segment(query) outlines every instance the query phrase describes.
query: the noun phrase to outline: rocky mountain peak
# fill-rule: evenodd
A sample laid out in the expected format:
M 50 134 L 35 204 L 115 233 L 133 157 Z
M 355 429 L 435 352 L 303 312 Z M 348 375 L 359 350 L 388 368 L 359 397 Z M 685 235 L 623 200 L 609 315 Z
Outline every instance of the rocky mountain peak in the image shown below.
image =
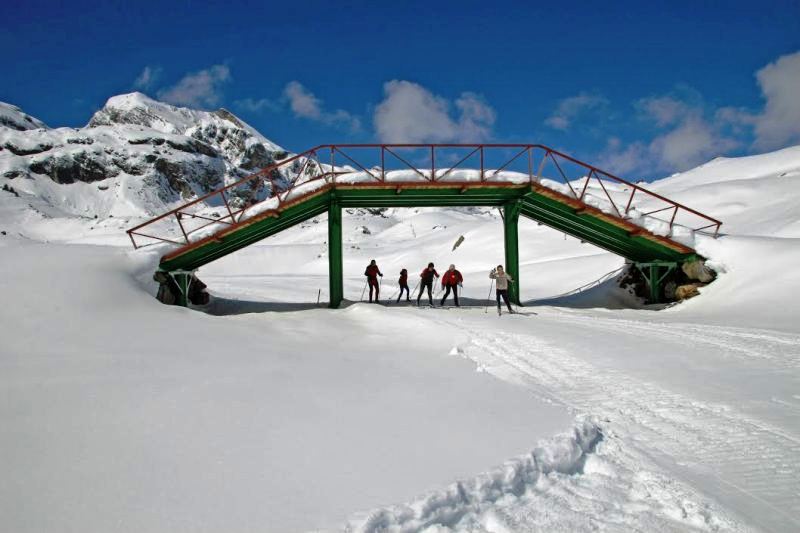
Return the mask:
M 37 129 L 48 129 L 48 126 L 43 122 L 25 113 L 18 107 L 4 102 L 0 102 L 0 127 L 5 127 L 19 131 L 23 131 Z
M 105 198 L 93 204 L 107 206 L 98 214 L 120 214 L 133 211 L 155 213 L 179 202 L 198 196 L 260 170 L 285 157 L 287 152 L 227 110 L 205 111 L 175 106 L 155 100 L 142 93 L 135 92 L 109 98 L 104 107 L 94 114 L 86 127 L 48 129 L 42 122 L 30 117 L 14 106 L 0 103 L 0 131 L 0 179 L 16 180 L 30 178 L 39 190 L 49 190 L 50 184 L 43 179 L 63 187 L 78 182 L 105 182 L 94 194 Z M 289 185 L 288 176 L 276 171 L 270 175 L 279 190 Z M 262 187 L 265 195 L 272 187 Z M 106 198 L 112 194 L 116 195 L 112 201 Z

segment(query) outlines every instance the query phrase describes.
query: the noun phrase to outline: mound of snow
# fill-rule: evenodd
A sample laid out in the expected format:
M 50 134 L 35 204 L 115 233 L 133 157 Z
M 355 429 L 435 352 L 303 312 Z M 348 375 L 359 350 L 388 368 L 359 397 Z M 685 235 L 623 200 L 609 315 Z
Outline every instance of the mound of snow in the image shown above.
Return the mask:
M 453 484 L 442 490 L 429 493 L 406 505 L 375 510 L 362 517 L 354 518 L 348 528 L 359 532 L 373 532 L 389 530 L 408 531 L 420 531 L 436 526 L 468 531 L 477 517 L 503 500 L 503 505 L 508 505 L 508 500 L 522 497 L 539 483 L 541 477 L 553 473 L 576 475 L 582 473 L 588 454 L 593 453 L 597 445 L 602 439 L 602 434 L 597 426 L 587 420 L 572 431 L 543 443 L 529 454 L 507 462 L 500 468 L 490 471 L 470 480 Z

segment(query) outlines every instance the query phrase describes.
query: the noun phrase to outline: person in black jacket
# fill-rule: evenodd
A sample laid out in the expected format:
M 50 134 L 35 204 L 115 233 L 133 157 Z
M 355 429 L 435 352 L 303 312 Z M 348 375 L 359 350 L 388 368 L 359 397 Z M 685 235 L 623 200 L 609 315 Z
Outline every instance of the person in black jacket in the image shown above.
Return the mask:
M 379 293 L 380 289 L 378 280 L 378 276 L 383 277 L 383 275 L 380 271 L 374 258 L 367 267 L 364 274 L 367 278 L 369 286 L 369 302 L 372 303 L 373 299 L 373 289 L 375 294 L 375 303 L 379 303 Z
M 417 300 L 417 305 L 419 306 L 421 298 L 425 289 L 427 288 L 428 297 L 431 306 L 433 306 L 432 291 L 433 282 L 434 278 L 440 278 L 434 267 L 434 263 L 430 262 L 427 267 L 423 270 L 420 275 L 421 280 L 420 285 L 420 289 Z
M 408 274 L 407 269 L 403 268 L 400 272 L 400 276 L 398 281 L 400 288 L 400 293 L 398 296 L 397 303 L 399 303 L 402 297 L 404 291 L 405 291 L 407 300 L 406 301 L 410 302 L 410 297 L 408 283 Z

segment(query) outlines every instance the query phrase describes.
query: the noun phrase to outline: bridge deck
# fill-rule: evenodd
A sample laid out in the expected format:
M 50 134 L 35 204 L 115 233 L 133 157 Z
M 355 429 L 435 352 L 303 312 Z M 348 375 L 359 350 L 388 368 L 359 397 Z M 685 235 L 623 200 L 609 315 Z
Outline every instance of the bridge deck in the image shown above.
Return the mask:
M 193 270 L 251 244 L 326 212 L 333 201 L 342 207 L 405 207 L 500 206 L 519 201 L 522 215 L 636 262 L 655 261 L 682 262 L 696 254 L 691 248 L 661 236 L 656 235 L 630 222 L 610 216 L 596 208 L 578 203 L 566 196 L 541 186 L 524 184 L 520 185 L 491 185 L 471 183 L 459 183 L 422 186 L 418 183 L 404 184 L 383 184 L 360 183 L 345 185 L 327 185 L 276 210 L 269 210 L 232 225 L 223 225 L 218 232 L 180 247 L 164 256 L 159 267 L 163 270 Z

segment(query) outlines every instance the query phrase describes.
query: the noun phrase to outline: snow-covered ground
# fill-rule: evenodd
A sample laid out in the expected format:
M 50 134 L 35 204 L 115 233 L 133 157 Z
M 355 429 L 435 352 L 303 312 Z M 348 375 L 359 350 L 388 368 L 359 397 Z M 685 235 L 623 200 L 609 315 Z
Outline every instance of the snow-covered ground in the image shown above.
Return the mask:
M 755 157 L 715 160 L 695 170 L 653 183 L 655 191 L 724 220 L 723 238 L 698 238 L 698 248 L 721 274 L 699 297 L 667 309 L 643 308 L 611 283 L 591 283 L 623 265 L 622 259 L 527 220 L 520 226 L 522 314 L 498 316 L 484 306 L 489 288 L 488 269 L 502 261 L 502 224 L 492 209 L 389 210 L 380 215 L 347 213 L 345 232 L 346 307 L 327 310 L 326 226 L 324 216 L 204 267 L 199 273 L 215 297 L 205 312 L 163 306 L 153 299 L 152 253 L 130 251 L 123 231 L 134 219 L 69 217 L 35 196 L 0 191 L 0 287 L 5 304 L 0 310 L 0 526 L 6 531 L 285 531 L 350 528 L 354 530 L 613 531 L 795 531 L 800 529 L 800 338 L 797 265 L 800 261 L 800 147 Z M 383 297 L 392 296 L 400 268 L 409 268 L 412 289 L 418 272 L 431 259 L 441 271 L 454 262 L 465 276 L 465 309 L 434 309 L 361 303 L 363 268 L 374 257 L 384 272 Z M 66 197 L 80 196 L 77 184 L 51 186 Z M 577 295 L 557 297 L 583 285 L 590 287 Z

